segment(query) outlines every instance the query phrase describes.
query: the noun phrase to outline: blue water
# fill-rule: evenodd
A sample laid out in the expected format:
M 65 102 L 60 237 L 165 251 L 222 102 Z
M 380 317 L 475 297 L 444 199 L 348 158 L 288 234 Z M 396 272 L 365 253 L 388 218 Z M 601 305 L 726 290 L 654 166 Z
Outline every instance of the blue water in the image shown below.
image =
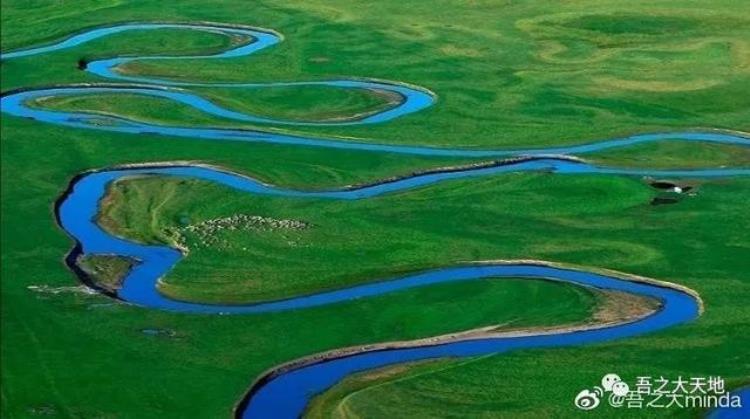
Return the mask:
M 129 30 L 172 28 L 209 31 L 244 37 L 249 41 L 223 52 L 208 56 L 180 57 L 165 56 L 112 58 L 90 62 L 86 70 L 98 77 L 135 84 L 43 88 L 5 93 L 0 103 L 3 113 L 70 127 L 132 133 L 150 133 L 201 139 L 264 142 L 411 154 L 474 157 L 534 155 L 538 158 L 496 166 L 425 174 L 355 189 L 316 191 L 291 190 L 264 184 L 254 179 L 218 169 L 196 165 L 115 169 L 87 173 L 77 178 L 56 209 L 60 224 L 80 245 L 83 255 L 107 254 L 133 258 L 139 261 L 125 278 L 117 297 L 130 303 L 149 308 L 203 314 L 257 313 L 308 308 L 439 283 L 474 280 L 482 278 L 541 278 L 600 289 L 615 290 L 656 298 L 664 304 L 661 310 L 638 321 L 587 331 L 517 337 L 488 338 L 398 349 L 370 351 L 294 368 L 279 374 L 266 376 L 256 384 L 242 404 L 238 415 L 247 418 L 294 418 L 300 415 L 312 396 L 321 392 L 352 373 L 405 362 L 442 357 L 472 356 L 524 348 L 556 347 L 601 342 L 660 330 L 697 318 L 699 311 L 698 303 L 692 296 L 679 290 L 593 273 L 533 264 L 472 264 L 433 270 L 312 295 L 249 305 L 212 305 L 173 300 L 157 292 L 158 281 L 183 257 L 179 251 L 165 246 L 143 245 L 107 234 L 94 222 L 99 202 L 111 181 L 130 176 L 166 176 L 206 180 L 248 193 L 296 198 L 343 200 L 366 199 L 455 179 L 525 171 L 549 171 L 564 175 L 584 173 L 608 175 L 675 177 L 718 177 L 750 175 L 750 168 L 658 171 L 599 167 L 565 158 L 543 157 L 552 154 L 578 154 L 645 142 L 678 139 L 750 146 L 750 141 L 745 136 L 712 132 L 689 132 L 646 134 L 563 147 L 507 150 L 473 150 L 363 143 L 321 138 L 283 135 L 260 131 L 150 124 L 119 117 L 82 112 L 51 111 L 26 105 L 33 98 L 70 95 L 128 93 L 166 98 L 217 116 L 246 122 L 303 125 L 326 124 L 346 125 L 384 122 L 425 108 L 435 103 L 435 96 L 425 89 L 376 80 L 342 80 L 259 84 L 197 83 L 124 76 L 116 72 L 116 67 L 130 61 L 148 59 L 223 59 L 247 55 L 278 43 L 282 37 L 269 31 L 211 25 L 134 23 L 89 30 L 49 45 L 2 54 L 2 59 L 15 59 L 70 48 L 94 39 Z M 280 85 L 325 85 L 334 88 L 369 89 L 397 93 L 402 100 L 386 110 L 354 120 L 335 122 L 311 122 L 283 121 L 236 112 L 222 107 L 182 88 L 205 86 L 256 88 Z
M 708 419 L 748 419 L 750 416 L 750 387 L 745 387 L 731 392 L 730 395 L 740 395 L 742 409 L 727 407 L 721 408 L 717 408 L 711 411 L 708 416 Z
M 165 176 L 206 180 L 252 194 L 281 196 L 299 198 L 314 198 L 344 200 L 364 199 L 454 179 L 493 175 L 506 172 L 537 171 L 545 170 L 563 174 L 590 173 L 613 174 L 634 174 L 664 177 L 677 176 L 715 177 L 720 176 L 750 175 L 750 169 L 724 169 L 693 171 L 675 171 L 608 169 L 562 159 L 542 158 L 528 161 L 493 167 L 420 175 L 361 188 L 325 191 L 304 191 L 285 189 L 265 184 L 251 178 L 209 167 L 195 166 L 179 166 L 110 170 L 88 174 L 78 179 L 57 209 L 61 226 L 82 245 L 83 254 L 114 254 L 132 258 L 142 261 L 128 275 L 118 295 L 122 299 L 142 306 L 170 310 L 203 313 L 253 313 L 309 307 L 343 301 L 358 297 L 370 296 L 405 288 L 433 283 L 433 278 L 417 277 L 313 295 L 306 297 L 249 306 L 197 304 L 172 300 L 158 292 L 156 287 L 158 279 L 164 276 L 181 258 L 181 252 L 168 247 L 144 245 L 110 235 L 100 228 L 95 222 L 98 204 L 104 195 L 108 184 L 119 178 L 138 175 Z
M 512 349 L 571 345 L 604 341 L 654 331 L 693 319 L 698 315 L 698 305 L 694 298 L 680 291 L 592 273 L 527 264 L 470 265 L 435 270 L 312 295 L 250 305 L 212 305 L 172 300 L 157 291 L 157 282 L 181 259 L 181 253 L 168 247 L 142 245 L 106 234 L 94 221 L 100 201 L 111 181 L 128 176 L 166 176 L 207 180 L 248 193 L 289 197 L 349 200 L 370 198 L 385 194 L 459 178 L 494 175 L 499 173 L 542 170 L 565 174 L 591 173 L 600 174 L 715 177 L 720 176 L 750 175 L 750 169 L 683 171 L 643 171 L 603 168 L 563 159 L 540 158 L 501 166 L 417 176 L 362 188 L 326 191 L 304 191 L 285 189 L 265 184 L 251 178 L 209 167 L 193 166 L 179 166 L 110 170 L 84 175 L 75 182 L 58 209 L 59 220 L 64 229 L 81 244 L 83 254 L 113 254 L 135 258 L 141 262 L 126 276 L 118 297 L 126 301 L 146 307 L 184 312 L 216 314 L 260 313 L 313 307 L 439 283 L 473 280 L 488 277 L 543 278 L 602 289 L 617 290 L 657 298 L 663 302 L 664 308 L 655 314 L 635 322 L 592 331 L 526 337 L 482 339 L 441 345 L 369 352 L 295 369 L 273 378 L 254 390 L 242 413 L 242 417 L 257 417 L 294 418 L 301 414 L 312 395 L 323 391 L 348 374 L 402 362 L 446 356 L 467 356 L 506 351 Z
M 85 71 L 108 80 L 139 83 L 102 86 L 73 86 L 29 89 L 5 94 L 0 100 L 0 110 L 8 114 L 66 126 L 125 133 L 144 133 L 202 139 L 259 142 L 421 155 L 463 157 L 496 157 L 517 155 L 564 154 L 580 154 L 641 143 L 670 140 L 698 141 L 750 146 L 750 140 L 745 135 L 715 132 L 678 132 L 645 134 L 595 141 L 584 144 L 545 148 L 482 150 L 382 144 L 279 134 L 255 130 L 160 125 L 89 112 L 70 112 L 45 110 L 28 106 L 27 102 L 35 98 L 108 93 L 128 93 L 169 99 L 219 117 L 250 123 L 269 123 L 285 125 L 354 125 L 386 122 L 427 108 L 435 102 L 436 96 L 426 89 L 393 82 L 357 79 L 349 79 L 303 82 L 254 83 L 208 83 L 167 80 L 141 76 L 127 76 L 116 72 L 117 66 L 133 61 L 152 60 L 229 59 L 248 55 L 277 44 L 281 39 L 280 35 L 266 30 L 211 25 L 131 23 L 89 30 L 49 45 L 0 54 L 3 59 L 27 57 L 74 47 L 95 39 L 126 31 L 171 28 L 209 31 L 246 37 L 253 41 L 213 55 L 187 56 L 147 56 L 119 57 L 89 62 Z M 196 94 L 180 89 L 187 87 L 215 87 L 253 89 L 277 86 L 314 86 L 366 89 L 397 94 L 401 98 L 400 102 L 380 112 L 353 120 L 317 122 L 287 121 L 243 113 L 224 108 Z
M 23 105 L 27 100 L 36 97 L 63 96 L 100 93 L 127 93 L 167 98 L 191 106 L 213 115 L 245 122 L 303 125 L 345 125 L 379 123 L 421 110 L 432 105 L 435 99 L 434 94 L 424 89 L 386 81 L 349 79 L 301 82 L 247 83 L 211 83 L 189 82 L 151 78 L 142 76 L 128 76 L 115 71 L 118 67 L 133 61 L 156 60 L 226 59 L 245 56 L 277 44 L 281 39 L 280 35 L 264 30 L 214 25 L 133 23 L 94 29 L 81 33 L 50 45 L 0 54 L 1 59 L 21 58 L 74 47 L 99 38 L 122 32 L 137 30 L 178 29 L 216 32 L 229 36 L 240 36 L 251 41 L 216 54 L 191 56 L 149 56 L 119 57 L 93 61 L 87 64 L 86 71 L 104 79 L 137 83 L 144 85 L 139 89 L 132 89 L 125 85 L 106 88 L 93 87 L 39 89 L 11 95 L 2 99 L 2 111 L 14 115 L 31 117 L 41 121 L 57 123 L 68 121 L 65 125 L 80 126 L 89 121 L 91 114 L 85 113 L 50 112 L 36 112 Z M 359 89 L 393 93 L 400 98 L 399 102 L 380 112 L 353 120 L 317 122 L 287 121 L 245 114 L 223 108 L 197 95 L 176 89 L 180 87 L 198 87 L 203 86 L 250 89 L 286 86 L 326 86 L 334 88 Z M 150 132 L 171 135 L 168 127 L 140 123 L 136 123 L 124 132 Z M 110 118 L 114 121 L 123 122 L 120 118 Z

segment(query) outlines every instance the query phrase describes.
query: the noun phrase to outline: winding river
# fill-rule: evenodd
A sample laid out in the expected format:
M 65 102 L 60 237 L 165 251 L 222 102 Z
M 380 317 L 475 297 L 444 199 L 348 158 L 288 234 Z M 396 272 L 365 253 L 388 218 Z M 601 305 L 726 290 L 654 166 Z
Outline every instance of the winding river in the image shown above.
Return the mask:
M 437 96 L 425 89 L 395 82 L 359 79 L 278 83 L 196 83 L 122 75 L 116 68 L 134 60 L 223 59 L 248 55 L 277 43 L 283 38 L 275 32 L 253 28 L 212 24 L 130 23 L 90 29 L 52 44 L 2 54 L 2 60 L 22 59 L 80 45 L 91 40 L 130 30 L 177 29 L 208 31 L 243 40 L 239 44 L 213 55 L 122 57 L 87 62 L 86 70 L 95 76 L 109 80 L 108 84 L 57 86 L 2 92 L 0 108 L 6 114 L 69 127 L 130 133 L 144 133 L 212 140 L 263 142 L 408 154 L 466 157 L 505 157 L 509 159 L 489 165 L 430 172 L 362 187 L 335 190 L 305 191 L 281 188 L 219 168 L 197 164 L 181 165 L 148 164 L 89 171 L 76 177 L 55 206 L 59 224 L 77 243 L 68 258 L 69 266 L 91 287 L 97 288 L 73 263 L 78 255 L 117 255 L 138 260 L 115 294 L 96 288 L 117 299 L 147 308 L 196 313 L 223 314 L 259 313 L 307 308 L 432 284 L 490 278 L 540 278 L 604 290 L 614 290 L 659 299 L 662 309 L 634 321 L 563 331 L 516 335 L 460 336 L 432 343 L 418 343 L 390 346 L 384 344 L 307 360 L 283 365 L 258 378 L 235 411 L 238 418 L 295 418 L 302 415 L 313 394 L 319 394 L 351 374 L 400 363 L 444 357 L 474 356 L 525 348 L 558 347 L 602 342 L 657 331 L 695 319 L 702 309 L 697 295 L 679 286 L 619 274 L 579 270 L 546 263 L 477 263 L 432 270 L 397 278 L 387 278 L 343 289 L 251 305 L 211 305 L 173 300 L 157 291 L 158 281 L 183 257 L 179 251 L 166 246 L 146 245 L 109 235 L 94 222 L 100 201 L 111 181 L 134 176 L 164 176 L 206 180 L 252 194 L 319 199 L 346 200 L 364 199 L 461 178 L 489 176 L 518 171 L 550 171 L 563 175 L 588 174 L 669 177 L 721 177 L 750 175 L 750 167 L 694 170 L 648 170 L 599 167 L 565 155 L 579 154 L 639 143 L 674 139 L 750 146 L 750 139 L 742 135 L 722 132 L 681 132 L 646 134 L 569 146 L 527 149 L 477 150 L 382 144 L 280 134 L 256 130 L 152 124 L 121 117 L 87 112 L 52 111 L 32 103 L 39 98 L 97 94 L 135 94 L 169 99 L 212 115 L 248 123 L 287 125 L 345 125 L 382 123 L 434 105 Z M 273 119 L 229 110 L 185 89 L 204 86 L 247 89 L 258 89 L 271 86 L 313 86 L 372 90 L 397 95 L 400 101 L 379 112 L 343 121 L 303 122 Z M 716 410 L 711 417 L 723 417 L 724 412 Z

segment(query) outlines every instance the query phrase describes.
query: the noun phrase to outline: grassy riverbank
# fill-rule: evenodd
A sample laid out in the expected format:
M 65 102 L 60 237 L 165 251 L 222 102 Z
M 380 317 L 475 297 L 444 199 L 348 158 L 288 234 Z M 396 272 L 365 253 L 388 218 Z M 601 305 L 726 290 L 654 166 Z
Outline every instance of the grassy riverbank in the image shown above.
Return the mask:
M 214 99 L 210 89 L 199 89 L 195 91 L 209 91 L 205 98 L 214 100 L 218 104 L 233 110 L 238 109 L 250 115 L 293 121 L 340 121 L 368 115 L 379 111 L 393 104 L 399 103 L 399 98 L 395 96 L 348 89 L 335 89 L 311 86 L 306 88 L 292 87 L 281 87 L 254 89 L 222 89 L 227 96 L 230 90 L 235 92 L 232 99 L 220 98 Z M 219 119 L 184 105 L 176 104 L 171 101 L 132 94 L 104 95 L 88 95 L 78 96 L 43 98 L 34 102 L 35 106 L 54 110 L 85 111 L 113 115 L 127 115 L 135 120 L 161 124 L 176 124 L 192 126 L 203 126 L 248 127 L 248 125 Z
M 669 250 L 658 248 L 664 236 L 678 232 L 690 221 L 678 216 L 668 225 L 661 226 L 659 220 L 690 205 L 707 212 L 711 202 L 692 196 L 675 209 L 654 207 L 649 203 L 658 192 L 638 179 L 591 175 L 569 176 L 537 174 L 506 174 L 489 178 L 462 180 L 366 200 L 350 202 L 280 198 L 254 196 L 204 182 L 142 178 L 117 183 L 106 200 L 100 223 L 113 233 L 151 243 L 169 243 L 183 226 L 237 214 L 300 220 L 311 227 L 300 230 L 279 229 L 251 230 L 223 228 L 212 233 L 211 241 L 189 234 L 184 238 L 191 255 L 160 284 L 163 291 L 181 299 L 204 301 L 253 301 L 310 293 L 323 288 L 333 288 L 433 267 L 494 258 L 521 259 L 529 257 L 578 263 L 587 258 L 587 251 L 598 249 L 599 266 L 612 266 L 658 258 Z M 651 230 L 641 234 L 639 243 L 626 244 L 639 220 L 650 220 Z M 586 231 L 586 243 L 568 247 L 582 231 Z M 710 182 L 700 187 L 710 192 L 716 185 Z M 622 250 L 607 250 L 614 243 L 621 243 Z M 707 232 L 716 227 L 705 225 L 697 230 Z
M 249 301 L 315 291 L 466 260 L 532 258 L 615 269 L 683 284 L 700 292 L 707 311 L 694 323 L 648 336 L 580 348 L 526 351 L 476 359 L 422 364 L 350 379 L 332 391 L 314 414 L 334 417 L 343 411 L 363 417 L 476 417 L 574 417 L 573 396 L 611 371 L 632 382 L 636 375 L 723 375 L 731 386 L 749 382 L 750 368 L 742 349 L 750 346 L 750 315 L 748 179 L 698 181 L 697 194 L 672 205 L 650 206 L 656 191 L 640 179 L 602 176 L 558 176 L 540 173 L 507 175 L 446 183 L 377 199 L 349 203 L 254 197 L 198 182 L 139 180 L 117 185 L 106 215 L 109 228 L 146 241 L 168 241 L 181 226 L 239 214 L 306 221 L 312 227 L 297 232 L 247 230 L 219 233 L 217 241 L 203 246 L 200 237 L 185 236 L 191 252 L 164 281 L 163 290 L 177 297 L 207 301 Z M 61 2 L 3 1 L 2 51 L 49 41 L 90 26 L 138 20 L 211 21 L 263 26 L 282 32 L 286 40 L 254 56 L 218 62 L 139 62 L 128 67 L 130 72 L 206 81 L 290 81 L 369 77 L 408 82 L 431 89 L 439 96 L 436 106 L 382 126 L 292 129 L 297 132 L 405 144 L 499 147 L 569 144 L 639 132 L 702 128 L 750 130 L 748 17 L 740 13 L 743 1 L 590 1 L 559 3 L 484 1 L 431 3 L 324 1 L 252 3 L 230 0 L 209 7 L 192 0 L 175 5 L 152 1 L 76 0 Z M 61 260 L 73 243 L 55 224 L 51 206 L 73 176 L 84 170 L 126 163 L 191 160 L 220 165 L 287 187 L 324 189 L 468 161 L 73 130 L 3 115 L 0 136 L 2 167 L 2 357 L 2 417 L 227 417 L 254 378 L 267 368 L 313 353 L 359 344 L 416 338 L 493 324 L 515 327 L 550 326 L 582 321 L 594 315 L 600 297 L 582 289 L 540 281 L 489 281 L 433 287 L 317 309 L 259 316 L 198 316 L 143 310 L 69 288 L 78 284 Z M 54 84 L 103 81 L 77 69 L 77 61 L 120 54 L 190 54 L 220 50 L 233 41 L 211 33 L 162 31 L 122 34 L 70 50 L 1 63 L 2 90 Z M 215 101 L 255 114 L 303 119 L 341 117 L 376 109 L 389 100 L 366 93 L 317 88 L 237 92 L 226 89 L 203 89 Z M 689 167 L 748 166 L 748 149 L 676 142 L 640 146 L 586 156 L 597 162 L 630 167 Z M 156 100 L 125 96 L 55 104 L 127 115 L 156 122 L 227 123 Z M 697 412 L 672 409 L 675 416 L 696 416 Z M 59 292 L 33 291 L 35 285 L 46 285 Z M 627 414 L 601 409 L 601 418 Z

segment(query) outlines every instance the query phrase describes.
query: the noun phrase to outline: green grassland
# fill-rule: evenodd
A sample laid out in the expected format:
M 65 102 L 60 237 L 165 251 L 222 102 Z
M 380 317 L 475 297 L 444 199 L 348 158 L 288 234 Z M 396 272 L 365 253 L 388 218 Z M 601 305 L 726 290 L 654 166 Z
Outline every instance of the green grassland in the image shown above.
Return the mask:
M 361 90 L 328 88 L 316 86 L 310 86 L 305 88 L 293 87 L 279 87 L 255 89 L 222 89 L 227 92 L 233 91 L 236 97 L 230 99 L 218 98 L 214 101 L 230 109 L 242 111 L 249 114 L 287 120 L 316 121 L 344 120 L 357 116 L 365 116 L 383 109 L 391 103 L 397 103 L 399 98 Z M 110 94 L 42 98 L 35 101 L 36 106 L 51 109 L 85 111 L 113 115 L 127 115 L 137 120 L 154 123 L 175 123 L 189 126 L 202 125 L 237 127 L 246 127 L 247 125 L 220 119 L 184 105 L 180 105 L 164 99 L 141 96 L 135 94 L 115 95 Z M 212 99 L 210 92 L 206 97 Z
M 310 228 L 298 231 L 223 231 L 213 242 L 185 233 L 189 254 L 165 280 L 161 291 L 176 297 L 204 301 L 255 301 L 327 289 L 469 260 L 532 258 L 619 270 L 683 284 L 700 292 L 707 310 L 698 321 L 649 336 L 577 348 L 526 351 L 468 360 L 443 360 L 348 378 L 314 403 L 311 417 L 507 417 L 576 416 L 572 397 L 612 371 L 631 381 L 638 375 L 723 375 L 731 387 L 750 382 L 750 366 L 742 349 L 750 346 L 748 203 L 750 180 L 698 180 L 697 193 L 671 205 L 649 205 L 656 192 L 643 179 L 605 176 L 561 176 L 539 173 L 457 181 L 355 203 L 249 196 L 201 182 L 135 178 L 113 186 L 101 219 L 106 228 L 145 242 L 171 242 L 184 226 L 241 213 L 309 222 Z M 429 87 L 439 98 L 435 107 L 383 125 L 351 127 L 263 128 L 381 142 L 499 148 L 567 144 L 632 133 L 695 128 L 749 130 L 750 26 L 740 0 L 525 2 L 496 1 L 380 2 L 325 1 L 223 2 L 206 7 L 205 2 L 75 0 L 63 2 L 6 0 L 2 3 L 2 51 L 50 41 L 90 26 L 130 21 L 212 21 L 269 27 L 284 33 L 285 42 L 251 57 L 218 61 L 135 62 L 125 72 L 206 81 L 292 81 L 371 76 Z M 71 287 L 77 282 L 61 261 L 73 243 L 56 225 L 51 206 L 75 174 L 89 169 L 134 162 L 189 160 L 224 166 L 285 187 L 313 189 L 364 183 L 421 169 L 467 163 L 463 160 L 107 133 L 64 128 L 3 116 L 0 134 L 2 182 L 2 357 L 1 416 L 13 417 L 226 417 L 255 377 L 268 368 L 305 355 L 352 345 L 417 338 L 496 324 L 511 328 L 585 323 L 601 305 L 602 296 L 575 287 L 541 281 L 501 280 L 437 286 L 309 310 L 254 316 L 196 316 L 147 310 L 64 288 L 58 293 L 32 291 L 29 286 Z M 103 81 L 76 69 L 78 61 L 124 54 L 190 54 L 217 51 L 241 40 L 188 30 L 121 34 L 68 50 L 1 63 L 2 91 L 29 86 Z M 377 110 L 392 100 L 369 93 L 317 88 L 243 90 L 207 88 L 199 92 L 230 108 L 262 115 L 303 120 L 347 117 Z M 691 167 L 748 166 L 747 148 L 673 142 L 637 146 L 585 156 L 596 162 L 629 167 Z M 109 112 L 160 123 L 235 125 L 164 101 L 133 96 L 82 98 L 50 101 L 44 105 Z M 627 411 L 603 410 L 600 417 L 627 416 Z M 676 416 L 695 416 L 700 412 L 670 410 Z M 170 331 L 150 336 L 143 329 Z
M 3 18 L 11 28 L 1 41 L 4 49 L 52 39 L 87 26 L 133 20 L 216 21 L 266 26 L 285 34 L 283 43 L 248 57 L 226 60 L 141 61 L 129 64 L 124 72 L 207 81 L 290 81 L 327 79 L 339 77 L 370 77 L 407 82 L 426 87 L 438 95 L 439 105 L 418 114 L 382 125 L 304 129 L 311 133 L 351 137 L 382 142 L 495 147 L 577 142 L 625 134 L 682 128 L 722 128 L 748 131 L 746 112 L 748 105 L 750 49 L 747 44 L 750 21 L 737 11 L 743 3 L 739 0 L 667 2 L 629 2 L 610 0 L 559 4 L 509 3 L 501 1 L 439 2 L 428 7 L 382 2 L 371 4 L 352 2 L 280 2 L 254 7 L 251 13 L 243 2 L 226 2 L 210 9 L 186 6 L 167 10 L 155 1 L 113 6 L 72 18 L 51 14 L 44 23 L 34 24 L 33 15 L 7 1 Z M 125 42 L 131 34 L 122 34 L 69 50 L 4 63 L 4 87 L 76 81 L 92 81 L 93 77 L 69 70 L 79 58 L 133 52 L 137 45 Z M 236 103 L 234 91 L 212 92 L 226 103 Z M 261 102 L 272 115 L 281 102 Z M 187 36 L 189 44 L 198 44 L 198 34 Z M 216 46 L 202 40 L 208 50 Z
M 717 229 L 712 225 L 688 225 L 679 214 L 688 211 L 710 211 L 711 203 L 701 196 L 706 189 L 710 193 L 716 183 L 701 184 L 699 195 L 670 208 L 654 208 L 649 202 L 658 192 L 637 179 L 600 176 L 565 176 L 545 174 L 511 174 L 489 178 L 465 180 L 372 199 L 345 203 L 328 200 L 305 200 L 276 197 L 252 196 L 204 182 L 142 178 L 117 183 L 106 200 L 100 223 L 114 234 L 151 243 L 172 243 L 180 226 L 238 213 L 304 221 L 310 229 L 253 231 L 223 229 L 212 234 L 217 239 L 210 244 L 193 234 L 187 234 L 188 260 L 178 265 L 161 285 L 163 292 L 184 300 L 209 301 L 253 301 L 310 293 L 323 288 L 338 288 L 358 282 L 472 260 L 536 258 L 581 263 L 594 251 L 600 265 L 619 268 L 662 258 L 665 252 L 681 250 L 677 247 L 659 249 L 664 237 L 686 229 L 692 232 Z M 651 227 L 640 233 L 638 243 L 631 243 L 633 231 L 640 222 Z M 585 244 L 570 245 L 585 234 Z
M 299 232 L 270 232 L 222 231 L 218 243 L 207 245 L 188 237 L 189 255 L 161 285 L 161 291 L 180 299 L 204 301 L 252 301 L 307 293 L 326 287 L 336 288 L 374 278 L 470 260 L 528 257 L 607 267 L 678 282 L 697 290 L 704 299 L 708 310 L 700 322 L 655 336 L 598 346 L 589 350 L 541 351 L 438 363 L 406 370 L 401 366 L 388 373 L 377 371 L 374 378 L 353 378 L 344 382 L 312 407 L 311 416 L 372 417 L 514 416 L 572 415 L 571 399 L 578 382 L 596 381 L 599 369 L 616 370 L 629 377 L 653 373 L 690 376 L 718 372 L 736 385 L 746 382 L 748 371 L 740 350 L 745 339 L 736 333 L 745 296 L 750 296 L 750 286 L 734 273 L 750 268 L 744 254 L 749 250 L 745 237 L 750 221 L 744 213 L 748 180 L 701 181 L 696 194 L 672 206 L 653 207 L 648 203 L 657 192 L 640 179 L 586 175 L 511 174 L 483 180 L 458 181 L 370 200 L 346 203 L 251 197 L 201 182 L 140 178 L 118 183 L 111 191 L 104 224 L 114 232 L 146 242 L 171 242 L 170 232 L 182 223 L 236 213 L 266 214 L 309 222 L 314 228 Z M 534 379 L 561 384 L 548 389 L 530 386 Z M 575 357 L 592 359 L 591 366 L 580 371 Z M 524 393 L 535 388 L 531 401 Z M 544 408 L 530 410 L 529 403 Z M 662 245 L 669 236 L 670 246 Z
M 585 156 L 595 164 L 621 167 L 664 168 L 684 168 L 682 169 L 713 167 L 748 167 L 750 163 L 750 150 L 746 147 L 717 144 L 695 143 L 688 144 L 683 141 L 664 141 L 660 142 L 626 147 L 616 150 L 602 151 Z

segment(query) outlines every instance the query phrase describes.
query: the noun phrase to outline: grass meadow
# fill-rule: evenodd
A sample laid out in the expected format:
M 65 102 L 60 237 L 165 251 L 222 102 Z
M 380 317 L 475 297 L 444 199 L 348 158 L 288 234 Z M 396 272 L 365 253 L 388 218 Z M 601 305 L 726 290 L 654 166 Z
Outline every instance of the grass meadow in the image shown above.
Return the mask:
M 631 381 L 638 375 L 691 376 L 722 375 L 730 388 L 749 383 L 750 311 L 749 179 L 694 180 L 694 194 L 670 205 L 650 205 L 659 192 L 637 177 L 516 173 L 440 184 L 354 203 L 251 196 L 202 182 L 139 177 L 112 185 L 99 220 L 108 230 L 143 242 L 170 243 L 181 233 L 191 253 L 162 281 L 161 292 L 181 299 L 212 302 L 249 302 L 299 295 L 472 260 L 535 259 L 617 270 L 682 284 L 700 292 L 706 311 L 694 322 L 651 335 L 583 347 L 518 352 L 478 358 L 419 363 L 351 377 L 314 400 L 309 417 L 577 417 L 572 397 L 612 371 Z M 179 2 L 98 0 L 44 1 L 2 1 L 2 51 L 48 42 L 88 27 L 131 21 L 223 22 L 271 28 L 285 35 L 282 43 L 252 56 L 228 60 L 133 62 L 122 72 L 181 80 L 263 82 L 367 77 L 412 83 L 431 90 L 439 97 L 434 107 L 381 125 L 338 127 L 299 127 L 237 124 L 157 99 L 126 95 L 39 99 L 37 106 L 108 113 L 163 124 L 232 126 L 383 143 L 482 148 L 544 147 L 647 132 L 702 129 L 750 130 L 750 19 L 741 0 L 523 2 L 495 0 L 417 2 L 318 0 Z M 108 133 L 60 127 L 3 115 L 1 124 L 2 194 L 2 346 L 2 417 L 105 418 L 226 417 L 260 372 L 299 357 L 346 346 L 425 337 L 492 325 L 515 328 L 589 323 L 605 298 L 596 292 L 558 283 L 514 279 L 436 286 L 307 310 L 252 316 L 203 316 L 151 311 L 82 292 L 62 261 L 73 243 L 56 224 L 52 206 L 73 176 L 85 170 L 129 163 L 186 160 L 218 165 L 288 188 L 317 189 L 364 183 L 419 170 L 467 163 L 471 160 Z M 244 40 L 179 30 L 124 33 L 64 51 L 1 62 L 2 89 L 104 81 L 77 69 L 78 61 L 121 55 L 150 54 L 184 55 L 217 51 Z M 335 119 L 380 110 L 394 99 L 367 92 L 314 87 L 245 90 L 201 87 L 197 92 L 235 110 L 293 120 Z M 589 154 L 585 159 L 612 166 L 667 168 L 749 167 L 749 148 L 670 141 Z M 236 214 L 302 220 L 311 226 L 301 231 L 221 231 L 209 242 L 182 227 Z M 606 410 L 590 413 L 604 417 L 661 417 L 665 411 Z M 697 417 L 702 411 L 670 409 L 674 417 Z

